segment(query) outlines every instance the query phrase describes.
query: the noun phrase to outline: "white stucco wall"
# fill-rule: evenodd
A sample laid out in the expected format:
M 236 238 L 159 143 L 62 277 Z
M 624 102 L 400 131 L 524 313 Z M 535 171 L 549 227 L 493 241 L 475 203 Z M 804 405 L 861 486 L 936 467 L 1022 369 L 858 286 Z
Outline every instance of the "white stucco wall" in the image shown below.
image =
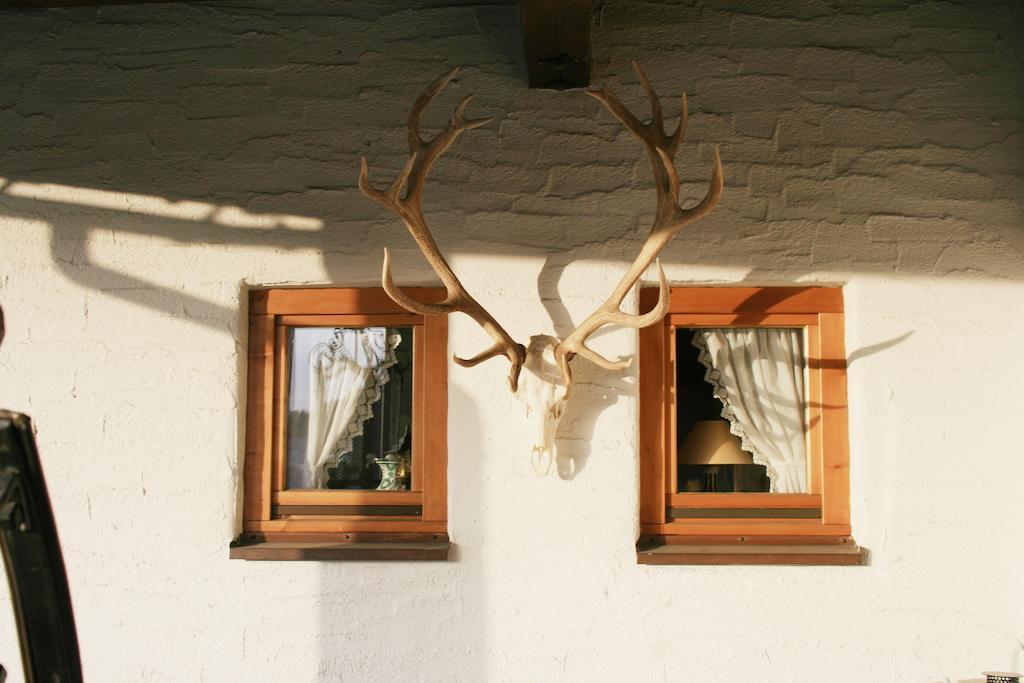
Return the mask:
M 0 12 L 0 299 L 10 329 L 0 352 L 0 405 L 33 415 L 64 548 L 87 679 L 94 681 L 237 681 L 394 680 L 951 681 L 976 678 L 983 668 L 1024 669 L 1022 388 L 1024 384 L 1023 13 L 1013 2 L 598 2 L 594 39 L 596 83 L 608 76 L 631 106 L 645 106 L 627 60 L 638 57 L 662 93 L 690 92 L 691 123 L 681 162 L 688 198 L 702 196 L 714 144 L 720 144 L 727 182 L 721 207 L 671 243 L 662 256 L 674 283 L 844 284 L 847 302 L 854 536 L 872 552 L 867 568 L 637 566 L 636 368 L 616 376 L 579 364 L 580 389 L 563 424 L 560 446 L 576 476 L 537 478 L 528 464 L 521 409 L 503 387 L 507 367 L 500 361 L 450 372 L 450 533 L 456 548 L 449 563 L 268 563 L 228 561 L 227 545 L 238 529 L 247 286 L 280 283 L 376 284 L 383 246 L 395 248 L 401 282 L 434 282 L 402 226 L 356 191 L 358 156 L 368 154 L 378 180 L 402 164 L 406 107 L 420 87 L 454 63 L 466 68 L 430 116 L 437 123 L 463 93 L 477 93 L 470 112 L 497 120 L 462 139 L 434 171 L 425 204 L 435 233 L 468 288 L 519 340 L 540 332 L 564 332 L 602 300 L 643 239 L 653 203 L 647 159 L 615 121 L 582 93 L 525 90 L 515 6 L 450 2 L 324 2 L 248 2 Z M 451 351 L 472 354 L 487 342 L 476 325 L 457 315 L 451 326 Z M 615 330 L 594 343 L 608 353 L 635 353 L 635 333 Z M 0 658 L 9 667 L 18 657 L 6 622 Z

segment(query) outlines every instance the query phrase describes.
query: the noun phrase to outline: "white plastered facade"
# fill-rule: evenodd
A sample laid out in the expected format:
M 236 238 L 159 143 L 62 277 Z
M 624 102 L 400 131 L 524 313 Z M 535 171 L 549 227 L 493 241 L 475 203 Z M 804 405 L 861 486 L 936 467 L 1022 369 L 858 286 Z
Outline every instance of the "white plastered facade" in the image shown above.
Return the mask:
M 521 341 L 536 333 L 563 334 L 604 299 L 643 240 L 653 204 L 649 165 L 641 149 L 598 104 L 581 93 L 525 89 L 515 5 L 444 3 L 221 3 L 20 12 L 0 15 L 0 297 L 9 329 L 0 353 L 0 405 L 33 415 L 65 552 L 87 678 L 94 681 L 655 680 L 692 681 L 950 681 L 975 679 L 983 668 L 1023 669 L 1024 453 L 1019 431 L 1024 409 L 1024 264 L 1021 10 L 1010 3 L 609 2 L 595 14 L 595 82 L 609 77 L 627 103 L 645 107 L 628 59 L 639 58 L 663 96 L 689 91 L 692 123 L 679 159 L 687 197 L 702 197 L 715 143 L 721 148 L 727 183 L 720 208 L 670 243 L 662 257 L 673 284 L 843 284 L 847 309 L 853 529 L 871 554 L 867 567 L 647 567 L 634 563 L 638 521 L 636 368 L 615 375 L 579 363 L 574 396 L 559 430 L 560 471 L 539 479 L 531 469 L 523 409 L 508 392 L 502 361 L 450 370 L 450 532 L 455 548 L 449 563 L 265 563 L 228 560 L 227 545 L 239 528 L 248 287 L 281 284 L 377 285 L 383 246 L 394 249 L 397 279 L 407 285 L 435 282 L 402 226 L 356 190 L 358 156 L 369 155 L 378 181 L 404 161 L 404 113 L 420 87 L 455 63 L 464 71 L 427 117 L 438 123 L 461 94 L 477 93 L 469 114 L 495 116 L 493 124 L 465 135 L 439 164 L 426 191 L 425 209 L 439 242 L 469 290 Z M 470 356 L 490 342 L 470 320 L 453 317 L 449 350 Z M 636 354 L 636 332 L 599 334 L 592 345 L 607 356 Z M 18 658 L 7 622 L 0 657 L 6 665 Z

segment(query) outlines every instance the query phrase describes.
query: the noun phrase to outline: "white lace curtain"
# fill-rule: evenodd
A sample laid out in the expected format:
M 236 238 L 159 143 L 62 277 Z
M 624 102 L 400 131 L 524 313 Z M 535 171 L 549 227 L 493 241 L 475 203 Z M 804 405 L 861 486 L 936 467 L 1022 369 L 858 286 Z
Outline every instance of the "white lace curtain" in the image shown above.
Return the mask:
M 805 363 L 801 330 L 786 328 L 716 328 L 697 330 L 693 343 L 700 351 L 700 360 L 707 370 L 704 378 L 713 385 L 715 395 L 723 405 L 722 416 L 729 421 L 731 432 L 741 439 L 743 450 L 752 454 L 755 463 L 766 467 L 771 483 L 771 491 L 781 493 L 807 493 L 807 453 L 805 427 Z
M 317 344 L 309 354 L 310 392 L 310 405 L 306 459 L 308 467 L 309 484 L 317 488 L 325 487 L 327 477 L 327 467 L 337 463 L 341 457 L 352 450 L 353 440 L 363 433 L 363 423 L 372 416 L 372 406 L 380 397 L 382 388 L 389 380 L 388 368 L 396 363 L 395 349 L 402 339 L 399 334 L 388 335 L 386 328 L 335 328 L 333 339 L 328 343 Z

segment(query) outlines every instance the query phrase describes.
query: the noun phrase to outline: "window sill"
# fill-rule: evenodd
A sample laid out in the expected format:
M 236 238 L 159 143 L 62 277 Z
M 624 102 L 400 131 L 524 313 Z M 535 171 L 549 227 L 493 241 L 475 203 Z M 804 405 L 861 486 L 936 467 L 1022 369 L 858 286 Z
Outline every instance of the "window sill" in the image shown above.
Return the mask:
M 424 539 L 392 541 L 378 540 L 323 540 L 299 539 L 291 540 L 248 538 L 244 537 L 231 543 L 228 557 L 235 559 L 266 561 L 447 561 L 451 544 L 445 534 L 430 534 Z
M 791 545 L 746 543 L 738 544 L 715 544 L 701 545 L 694 543 L 677 544 L 657 543 L 637 544 L 637 564 L 662 565 L 791 565 L 814 566 L 861 566 L 867 564 L 867 550 L 850 541 L 850 543 L 806 544 Z

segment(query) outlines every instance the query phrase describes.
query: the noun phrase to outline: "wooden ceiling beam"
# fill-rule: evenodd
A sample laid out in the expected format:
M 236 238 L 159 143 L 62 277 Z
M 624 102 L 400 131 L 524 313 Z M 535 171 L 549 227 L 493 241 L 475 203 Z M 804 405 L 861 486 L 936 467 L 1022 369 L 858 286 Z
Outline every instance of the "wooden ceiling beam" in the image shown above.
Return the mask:
M 590 85 L 592 0 L 519 0 L 525 54 L 530 88 L 566 89 L 586 87 Z

